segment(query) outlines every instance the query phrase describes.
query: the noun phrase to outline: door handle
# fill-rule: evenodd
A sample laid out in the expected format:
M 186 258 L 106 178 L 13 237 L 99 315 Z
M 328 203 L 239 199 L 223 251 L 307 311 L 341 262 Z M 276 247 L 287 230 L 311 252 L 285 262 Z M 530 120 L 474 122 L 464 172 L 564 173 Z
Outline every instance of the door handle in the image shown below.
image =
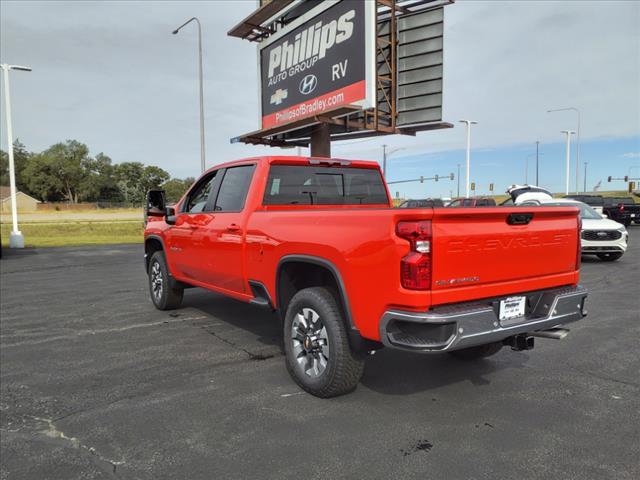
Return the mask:
M 227 231 L 235 232 L 240 230 L 240 226 L 236 225 L 238 224 L 233 223 L 226 227 Z

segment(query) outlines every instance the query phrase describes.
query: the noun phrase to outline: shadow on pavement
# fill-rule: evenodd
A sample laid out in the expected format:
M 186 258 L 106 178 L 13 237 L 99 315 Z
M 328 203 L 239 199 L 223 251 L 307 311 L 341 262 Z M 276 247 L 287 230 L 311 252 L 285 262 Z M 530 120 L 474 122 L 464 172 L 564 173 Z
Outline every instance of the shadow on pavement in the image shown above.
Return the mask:
M 380 351 L 368 359 L 363 378 L 361 384 L 379 393 L 391 395 L 404 395 L 422 392 L 461 382 L 468 382 L 476 386 L 490 385 L 489 375 L 495 372 L 506 369 L 521 369 L 528 360 L 528 355 L 521 352 L 513 352 L 506 346 L 501 352 L 489 358 L 470 361 L 459 360 L 447 354 L 426 355 L 386 349 Z
M 235 346 L 249 351 L 254 340 L 262 344 L 277 347 L 282 352 L 282 337 L 281 324 L 277 315 L 270 310 L 229 298 L 201 289 L 187 289 L 185 293 L 183 307 L 190 307 L 198 310 L 209 317 L 209 320 L 201 325 L 209 333 L 227 338 L 230 330 L 243 330 L 256 339 L 247 340 L 247 346 L 242 339 L 233 341 L 239 343 Z M 220 326 L 220 322 L 224 322 L 225 326 Z
M 521 369 L 528 360 L 528 355 L 521 352 L 513 352 L 506 346 L 502 351 L 490 358 L 472 361 L 463 361 L 446 354 L 432 355 L 414 354 L 395 350 L 383 349 L 372 356 L 367 357 L 365 372 L 361 384 L 377 392 L 390 395 L 406 395 L 430 390 L 460 382 L 469 382 L 474 385 L 479 386 L 490 384 L 489 376 L 496 371 L 507 369 Z M 234 346 L 249 352 L 255 349 L 252 345 L 256 340 L 264 345 L 279 348 L 278 353 L 282 353 L 282 334 L 280 321 L 276 314 L 258 307 L 198 289 L 192 289 L 185 296 L 184 306 L 199 310 L 210 318 L 200 326 L 209 332 L 224 339 L 233 338 Z M 249 333 L 251 338 L 238 338 L 238 331 Z M 274 353 L 276 349 L 268 349 Z

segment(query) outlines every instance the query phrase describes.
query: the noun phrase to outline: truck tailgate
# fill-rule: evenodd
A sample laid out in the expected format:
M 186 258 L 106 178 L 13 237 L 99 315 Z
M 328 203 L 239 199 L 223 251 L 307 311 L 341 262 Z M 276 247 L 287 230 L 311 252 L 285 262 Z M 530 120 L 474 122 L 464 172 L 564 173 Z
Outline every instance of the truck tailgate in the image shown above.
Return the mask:
M 432 291 L 432 301 L 433 305 L 457 302 L 576 283 L 578 279 L 577 267 L 579 240 L 579 224 L 578 209 L 573 207 L 495 207 L 460 209 L 446 208 L 434 210 L 432 256 L 433 260 Z

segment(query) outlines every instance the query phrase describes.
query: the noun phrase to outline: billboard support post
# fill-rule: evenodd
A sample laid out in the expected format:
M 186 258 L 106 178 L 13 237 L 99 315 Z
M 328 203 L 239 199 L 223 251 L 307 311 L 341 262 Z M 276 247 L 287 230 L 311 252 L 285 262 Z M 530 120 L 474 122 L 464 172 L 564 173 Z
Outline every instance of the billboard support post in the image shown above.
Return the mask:
M 330 127 L 328 123 L 321 122 L 312 128 L 311 138 L 310 153 L 312 157 L 331 158 L 330 135 Z

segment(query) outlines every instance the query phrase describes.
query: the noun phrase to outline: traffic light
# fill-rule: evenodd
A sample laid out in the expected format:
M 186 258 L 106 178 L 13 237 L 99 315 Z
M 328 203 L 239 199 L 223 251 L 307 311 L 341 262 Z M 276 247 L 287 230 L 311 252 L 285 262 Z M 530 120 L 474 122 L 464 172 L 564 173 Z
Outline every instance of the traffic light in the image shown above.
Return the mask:
M 629 177 L 627 176 L 625 176 L 624 179 L 625 182 L 628 182 L 629 181 Z
M 611 182 L 612 180 L 612 176 L 608 176 L 608 180 L 606 181 Z
M 450 179 L 452 182 L 455 178 L 454 173 L 451 173 L 450 175 Z
M 422 176 L 420 176 L 420 183 L 424 183 L 424 177 Z
M 492 183 L 490 183 L 489 188 L 489 189 L 492 193 L 494 189 L 494 184 Z
M 472 182 L 471 185 L 471 190 L 474 191 L 476 190 L 476 186 L 475 182 Z
M 439 175 L 437 173 L 434 178 L 437 183 L 439 179 Z

